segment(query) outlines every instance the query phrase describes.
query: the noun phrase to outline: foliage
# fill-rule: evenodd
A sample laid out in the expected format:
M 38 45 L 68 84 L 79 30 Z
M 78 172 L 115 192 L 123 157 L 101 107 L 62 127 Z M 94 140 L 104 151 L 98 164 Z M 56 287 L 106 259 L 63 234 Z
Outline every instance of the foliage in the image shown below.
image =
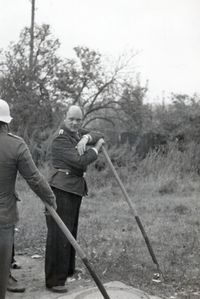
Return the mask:
M 74 47 L 76 59 L 66 59 L 62 66 L 59 70 L 57 78 L 55 81 L 55 85 L 62 98 L 66 100 L 67 105 L 72 104 L 77 104 L 81 106 L 84 112 L 84 125 L 86 126 L 92 123 L 99 126 L 98 120 L 101 120 L 105 122 L 110 123 L 114 126 L 116 121 L 116 112 L 119 108 L 118 98 L 119 86 L 119 80 L 121 77 L 121 71 L 126 68 L 126 65 L 121 63 L 113 67 L 109 72 L 104 64 L 103 65 L 101 54 L 96 51 L 91 50 L 87 47 Z
M 58 107 L 57 99 L 54 95 L 54 87 L 53 83 L 56 70 L 61 60 L 57 57 L 56 52 L 59 46 L 59 41 L 52 38 L 48 24 L 40 27 L 36 26 L 34 44 L 35 44 L 33 56 L 33 66 L 31 71 L 29 67 L 29 56 L 30 36 L 29 29 L 25 28 L 21 33 L 18 43 L 11 43 L 9 49 L 4 54 L 4 58 L 1 63 L 2 73 L 0 80 L 0 91 L 1 97 L 9 103 L 11 108 L 11 113 L 14 117 L 12 123 L 12 131 L 17 134 L 23 137 L 30 146 L 32 152 L 37 160 L 42 158 L 38 149 L 41 148 L 41 142 L 48 138 L 48 134 L 50 130 L 59 120 L 59 114 L 53 113 L 58 111 L 57 105 Z
M 154 117 L 156 124 L 157 128 L 164 133 L 174 139 L 174 137 L 181 137 L 188 143 L 193 142 L 200 143 L 200 97 L 196 95 L 192 96 L 185 95 L 181 94 L 172 94 L 172 99 L 171 97 L 172 103 L 166 107 L 165 105 L 157 106 L 155 110 Z
M 30 73 L 29 66 L 29 30 L 27 27 L 21 32 L 19 42 L 15 44 L 11 43 L 9 50 L 5 52 L 4 60 L 1 64 L 2 68 L 2 74 L 0 82 L 0 87 L 1 97 L 5 99 L 11 106 L 11 111 L 14 116 L 13 127 L 14 131 L 28 140 L 32 136 L 32 132 L 38 130 L 42 131 L 48 127 L 52 127 L 53 117 L 52 108 L 55 104 L 54 98 L 52 96 L 54 74 L 59 62 L 58 58 L 55 54 L 59 46 L 58 40 L 52 40 L 48 24 L 41 27 L 36 27 L 35 32 L 35 42 L 33 68 Z
M 140 85 L 140 81 L 139 83 L 138 81 L 136 86 L 129 82 L 125 82 L 123 86 L 123 92 L 121 97 L 119 101 L 120 107 L 122 111 L 123 115 L 123 125 L 126 130 L 130 132 L 136 132 L 139 134 L 141 134 L 147 131 L 151 122 L 152 115 L 151 110 L 151 108 L 146 104 L 144 104 L 144 100 L 146 92 L 147 92 L 147 88 Z

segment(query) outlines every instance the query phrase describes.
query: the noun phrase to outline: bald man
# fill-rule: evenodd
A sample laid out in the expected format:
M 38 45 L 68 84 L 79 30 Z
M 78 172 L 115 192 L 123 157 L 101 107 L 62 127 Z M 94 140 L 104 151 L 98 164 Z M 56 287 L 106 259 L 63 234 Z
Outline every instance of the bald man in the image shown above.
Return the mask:
M 82 124 L 83 116 L 82 112 L 79 106 L 72 105 L 68 110 L 63 124 L 53 140 L 51 149 L 52 153 L 52 162 L 53 170 L 49 182 L 56 197 L 57 205 L 57 212 L 76 240 L 77 235 L 79 212 L 80 207 L 83 196 L 87 195 L 87 187 L 84 175 L 88 165 L 97 159 L 99 150 L 104 142 L 101 134 L 97 132 L 91 132 L 89 133 L 81 128 Z M 75 274 L 75 252 L 73 248 L 50 215 L 46 214 L 46 219 L 48 231 L 47 236 L 45 262 L 45 277 L 46 287 L 51 291 L 59 293 L 68 292 L 65 283 L 67 279 Z M 93 146 L 86 150 L 86 144 Z

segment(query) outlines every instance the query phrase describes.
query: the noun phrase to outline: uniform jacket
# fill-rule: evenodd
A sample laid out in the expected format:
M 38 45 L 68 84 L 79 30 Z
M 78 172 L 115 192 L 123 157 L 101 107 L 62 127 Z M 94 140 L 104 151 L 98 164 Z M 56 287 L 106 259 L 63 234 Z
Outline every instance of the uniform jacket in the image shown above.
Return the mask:
M 97 159 L 97 153 L 90 147 L 81 157 L 76 148 L 77 143 L 78 143 L 83 135 L 88 131 L 81 129 L 77 134 L 69 131 L 65 126 L 62 126 L 58 133 L 55 137 L 52 143 L 52 164 L 54 168 L 49 181 L 50 185 L 59 189 L 82 196 L 87 194 L 87 186 L 83 175 L 86 171 L 88 165 Z M 103 136 L 98 132 L 90 132 L 90 136 L 93 138 L 89 145 L 93 145 Z M 59 169 L 66 170 L 65 172 L 59 170 Z
M 54 195 L 51 189 L 42 175 L 40 174 L 33 161 L 31 155 L 27 146 L 23 139 L 17 136 L 13 135 L 9 133 L 6 127 L 2 127 L 0 130 L 0 225 L 5 224 L 14 224 L 18 221 L 17 198 L 15 188 L 16 177 L 18 171 L 24 178 L 27 182 L 31 188 L 42 200 L 52 204 L 54 199 Z

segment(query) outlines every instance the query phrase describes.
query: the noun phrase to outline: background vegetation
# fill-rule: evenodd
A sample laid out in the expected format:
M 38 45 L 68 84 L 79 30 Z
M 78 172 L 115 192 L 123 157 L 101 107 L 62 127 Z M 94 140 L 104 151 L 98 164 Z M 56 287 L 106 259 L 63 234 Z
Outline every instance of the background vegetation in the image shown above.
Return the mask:
M 1 51 L 0 62 L 0 97 L 6 100 L 10 105 L 14 119 L 11 126 L 13 132 L 23 137 L 29 145 L 34 158 L 38 165 L 44 162 L 48 156 L 48 147 L 52 134 L 61 122 L 67 106 L 71 104 L 78 104 L 82 106 L 84 111 L 84 126 L 100 128 L 105 132 L 108 140 L 116 141 L 114 137 L 125 131 L 140 136 L 149 132 L 163 134 L 169 139 L 173 140 L 175 136 L 183 135 L 187 145 L 192 142 L 199 143 L 200 137 L 200 100 L 198 95 L 191 96 L 176 94 L 171 95 L 170 104 L 163 103 L 158 105 L 146 104 L 148 85 L 141 86 L 138 74 L 134 72 L 134 57 L 137 53 L 127 56 L 121 57 L 115 62 L 108 61 L 99 53 L 86 47 L 78 46 L 74 48 L 74 58 L 60 58 L 57 53 L 60 45 L 59 40 L 52 36 L 49 25 L 35 26 L 33 60 L 31 68 L 29 64 L 30 30 L 24 27 L 17 43 L 11 43 L 7 50 Z

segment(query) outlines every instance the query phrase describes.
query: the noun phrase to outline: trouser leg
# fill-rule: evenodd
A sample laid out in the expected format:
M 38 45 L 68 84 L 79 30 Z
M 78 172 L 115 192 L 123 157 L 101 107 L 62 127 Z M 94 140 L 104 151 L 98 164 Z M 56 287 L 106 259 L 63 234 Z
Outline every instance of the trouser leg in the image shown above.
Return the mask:
M 75 260 L 76 252 L 72 245 L 71 247 L 71 252 L 70 256 L 69 267 L 68 276 L 72 276 L 75 272 Z M 77 239 L 78 225 L 79 215 L 80 207 L 80 205 L 77 209 L 75 217 L 74 228 L 73 226 L 72 235 L 73 235 L 75 239 Z
M 13 243 L 12 250 L 11 263 L 12 265 L 15 261 L 15 254 L 14 241 Z
M 46 249 L 45 262 L 45 272 L 46 286 L 50 287 L 58 285 L 64 285 L 66 280 L 69 275 L 70 264 L 75 255 L 73 252 L 72 247 L 70 243 L 64 234 L 60 229 L 51 215 L 47 215 L 46 218 L 47 226 L 48 230 L 47 235 Z M 60 217 L 68 228 L 71 233 L 74 234 L 74 227 L 78 224 L 77 219 L 79 212 L 81 201 L 81 197 L 55 188 L 52 188 L 56 196 L 57 204 L 57 212 Z M 75 231 L 77 235 L 77 226 Z
M 12 252 L 13 240 L 14 230 L 14 226 L 12 225 L 6 226 L 0 226 L 0 299 L 4 299 L 5 297 L 10 269 L 11 260 Z

